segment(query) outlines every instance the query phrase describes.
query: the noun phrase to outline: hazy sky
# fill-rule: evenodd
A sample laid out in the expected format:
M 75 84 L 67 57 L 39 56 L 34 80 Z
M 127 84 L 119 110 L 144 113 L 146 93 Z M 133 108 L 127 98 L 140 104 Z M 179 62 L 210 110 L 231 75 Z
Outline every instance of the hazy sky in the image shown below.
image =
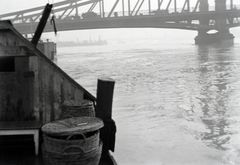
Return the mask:
M 148 37 L 152 38 L 153 37 L 161 37 L 162 35 L 166 35 L 166 33 L 170 33 L 174 30 L 164 29 L 126 29 L 128 30 L 120 29 L 103 29 L 99 30 L 83 30 L 79 31 L 63 32 L 59 32 L 57 38 L 59 40 L 77 40 L 77 37 L 79 40 L 83 39 L 87 39 L 90 37 L 95 38 L 97 39 L 99 35 L 101 35 L 103 39 L 111 38 L 115 38 L 138 37 Z M 48 3 L 54 3 L 62 1 L 64 0 L 0 0 L 0 14 L 11 13 L 9 12 L 19 11 L 35 7 L 44 6 Z M 106 12 L 110 10 L 110 9 L 113 5 L 115 1 L 116 0 L 104 0 L 105 6 L 105 10 Z M 182 36 L 184 36 L 189 33 L 189 34 L 193 35 L 193 36 L 197 34 L 195 32 L 183 31 L 181 30 L 179 34 L 177 35 Z M 152 9 L 156 8 L 157 4 L 157 0 L 151 0 L 152 5 Z M 176 0 L 180 8 L 186 0 Z M 131 4 L 132 4 L 131 8 L 133 8 L 136 3 L 137 0 L 131 0 Z M 190 0 L 192 6 L 195 6 L 197 0 Z M 53 33 L 48 33 L 50 34 L 45 34 L 44 37 L 54 36 Z M 212 5 L 214 4 L 215 0 L 209 0 L 209 4 Z M 233 0 L 235 4 L 240 4 L 240 0 Z M 146 1 L 144 3 L 146 8 L 147 8 L 148 0 L 144 0 Z M 118 5 L 118 8 L 121 9 L 121 0 Z M 167 4 L 169 0 L 164 0 L 165 4 L 162 5 L 167 5 Z M 125 6 L 126 4 L 127 6 L 127 0 L 125 0 Z M 230 3 L 230 0 L 227 0 L 227 3 Z M 127 9 L 126 5 L 125 11 Z
M 65 0 L 0 0 L 0 5 L 1 7 L 0 14 L 9 13 L 9 12 L 18 11 L 25 9 L 31 8 L 33 7 L 44 6 L 48 3 L 53 3 L 53 4 L 57 2 L 63 1 Z M 106 8 L 109 6 L 109 9 L 113 5 L 116 0 L 104 0 L 104 1 Z M 180 8 L 186 0 L 176 0 Z M 152 5 L 153 9 L 155 5 L 156 6 L 158 0 L 151 0 Z M 133 8 L 137 1 L 138 0 L 131 0 L 131 7 Z M 197 0 L 190 0 L 191 6 L 195 6 Z M 214 5 L 215 0 L 208 0 L 210 5 Z M 235 4 L 240 4 L 240 0 L 233 0 Z M 166 6 L 169 0 L 163 0 Z M 144 3 L 146 7 L 148 3 L 148 0 L 144 0 L 146 1 Z M 121 7 L 121 2 L 120 0 L 118 6 Z M 127 0 L 125 0 L 125 5 L 127 5 Z M 230 1 L 231 0 L 227 0 L 228 5 Z
M 0 0 L 0 5 L 1 7 L 0 14 L 7 13 L 15 11 L 17 11 L 34 7 L 43 6 L 45 6 L 47 2 L 48 3 L 53 3 L 53 4 L 57 2 L 63 1 L 65 0 Z M 113 6 L 115 0 L 104 0 L 105 5 L 108 6 Z M 177 2 L 181 7 L 185 0 L 177 0 Z M 194 6 L 197 0 L 190 0 L 190 3 Z M 157 0 L 151 0 L 152 5 L 157 4 Z M 137 0 L 131 0 L 132 7 L 133 7 Z M 209 4 L 212 5 L 213 5 L 215 0 L 209 0 Z M 240 4 L 239 0 L 234 0 L 234 3 L 236 3 Z M 148 0 L 145 0 L 145 7 L 148 3 Z M 169 0 L 164 0 L 164 3 L 168 3 Z M 125 0 L 125 4 L 127 5 L 127 0 Z M 121 4 L 121 0 L 119 3 L 119 7 Z M 230 0 L 227 0 L 227 2 L 230 2 Z

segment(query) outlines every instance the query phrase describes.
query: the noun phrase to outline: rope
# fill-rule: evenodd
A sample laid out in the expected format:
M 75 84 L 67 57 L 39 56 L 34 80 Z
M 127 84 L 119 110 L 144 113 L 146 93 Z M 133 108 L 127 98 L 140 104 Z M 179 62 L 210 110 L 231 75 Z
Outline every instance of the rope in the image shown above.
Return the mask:
M 54 31 L 56 36 L 57 34 L 57 30 L 55 20 L 54 9 L 54 5 L 53 5 L 52 12 L 52 17 L 50 21 L 51 25 L 53 25 Z M 52 5 L 53 3 L 54 4 L 54 0 L 52 0 Z

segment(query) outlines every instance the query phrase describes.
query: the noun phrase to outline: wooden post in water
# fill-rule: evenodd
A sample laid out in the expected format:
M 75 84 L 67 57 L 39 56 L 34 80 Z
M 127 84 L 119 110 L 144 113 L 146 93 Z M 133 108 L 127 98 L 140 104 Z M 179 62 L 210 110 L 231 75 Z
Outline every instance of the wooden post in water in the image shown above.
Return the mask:
M 112 119 L 112 108 L 113 96 L 115 80 L 107 78 L 103 78 L 98 80 L 97 91 L 97 100 L 96 113 L 96 117 L 98 117 L 102 119 L 104 123 L 104 127 L 102 128 L 100 133 L 100 137 L 103 143 L 102 157 L 103 159 L 109 156 L 109 150 L 110 150 L 114 151 L 115 143 L 115 138 L 116 128 L 115 123 Z

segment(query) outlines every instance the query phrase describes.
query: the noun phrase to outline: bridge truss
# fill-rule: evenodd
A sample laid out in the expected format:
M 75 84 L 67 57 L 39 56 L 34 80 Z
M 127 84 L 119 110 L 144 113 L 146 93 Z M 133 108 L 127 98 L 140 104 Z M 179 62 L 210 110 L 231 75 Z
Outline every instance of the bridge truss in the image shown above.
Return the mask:
M 92 29 L 103 28 L 121 28 L 142 27 L 165 28 L 173 28 L 191 30 L 198 30 L 204 28 L 207 30 L 218 30 L 220 25 L 218 22 L 223 19 L 225 23 L 221 23 L 221 27 L 224 26 L 228 28 L 240 26 L 240 11 L 234 3 L 234 0 L 220 0 L 217 2 L 224 1 L 224 5 L 216 2 L 215 6 L 208 6 L 208 0 L 194 0 L 196 1 L 185 0 L 183 4 L 176 0 L 114 0 L 109 6 L 110 0 L 66 0 L 54 4 L 53 16 L 54 16 L 59 31 L 64 30 Z M 44 6 L 34 8 L 16 12 L 0 15 L 0 20 L 10 19 L 17 29 L 21 32 L 25 34 L 33 33 L 41 17 Z M 48 24 L 45 30 L 46 32 L 53 31 L 53 28 Z

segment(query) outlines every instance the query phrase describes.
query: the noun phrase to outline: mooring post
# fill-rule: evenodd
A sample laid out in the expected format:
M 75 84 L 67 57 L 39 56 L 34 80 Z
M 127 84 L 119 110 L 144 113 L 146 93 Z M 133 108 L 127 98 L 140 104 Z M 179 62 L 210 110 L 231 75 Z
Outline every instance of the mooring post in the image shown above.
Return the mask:
M 114 86 L 115 82 L 113 79 L 107 78 L 100 78 L 102 79 L 98 79 L 97 92 L 97 100 L 96 113 L 96 117 L 98 117 L 102 119 L 104 123 L 104 127 L 101 129 L 100 133 L 100 137 L 103 143 L 102 156 L 102 158 L 109 156 L 109 150 L 110 150 L 114 151 L 115 143 L 115 138 L 116 128 L 115 123 L 112 119 L 112 104 L 113 100 Z

